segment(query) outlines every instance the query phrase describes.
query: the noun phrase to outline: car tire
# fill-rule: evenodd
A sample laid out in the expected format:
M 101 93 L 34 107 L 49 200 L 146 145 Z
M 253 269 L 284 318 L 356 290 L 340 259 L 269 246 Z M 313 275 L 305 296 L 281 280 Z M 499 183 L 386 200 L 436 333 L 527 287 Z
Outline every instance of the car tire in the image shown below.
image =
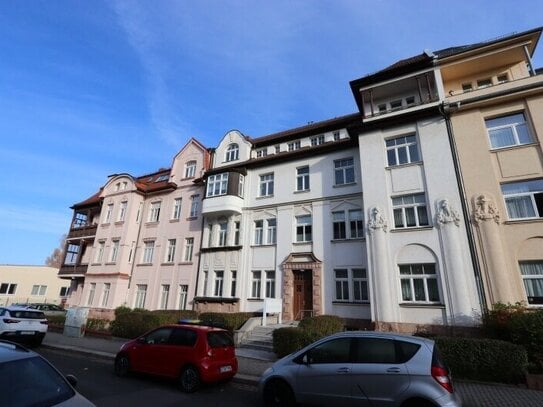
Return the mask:
M 186 393 L 192 393 L 196 391 L 201 385 L 201 381 L 199 373 L 197 369 L 192 366 L 188 366 L 183 369 L 179 378 L 179 385 L 182 391 Z
M 276 379 L 270 381 L 265 385 L 263 393 L 263 399 L 264 405 L 268 407 L 273 406 L 295 406 L 296 402 L 294 394 L 291 388 L 285 381 Z
M 127 355 L 122 355 L 117 357 L 115 361 L 114 368 L 115 374 L 119 377 L 125 377 L 129 374 L 130 370 L 130 362 Z

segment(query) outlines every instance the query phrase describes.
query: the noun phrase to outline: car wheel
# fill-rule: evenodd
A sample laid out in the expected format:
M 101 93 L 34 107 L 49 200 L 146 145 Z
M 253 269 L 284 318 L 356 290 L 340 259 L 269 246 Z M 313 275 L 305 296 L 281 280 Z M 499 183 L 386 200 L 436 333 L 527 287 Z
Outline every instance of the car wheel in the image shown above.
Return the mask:
M 272 380 L 266 384 L 264 389 L 263 396 L 264 406 L 295 406 L 296 402 L 294 394 L 292 390 L 288 384 L 282 380 Z
M 190 366 L 183 369 L 180 376 L 179 382 L 181 390 L 187 393 L 191 393 L 197 390 L 201 383 L 200 376 L 196 368 Z
M 40 346 L 42 344 L 43 338 L 44 337 L 40 336 L 35 338 L 32 340 L 32 345 L 35 346 Z
M 115 374 L 120 377 L 124 377 L 127 376 L 130 370 L 130 363 L 127 355 L 122 355 L 116 358 L 114 366 Z

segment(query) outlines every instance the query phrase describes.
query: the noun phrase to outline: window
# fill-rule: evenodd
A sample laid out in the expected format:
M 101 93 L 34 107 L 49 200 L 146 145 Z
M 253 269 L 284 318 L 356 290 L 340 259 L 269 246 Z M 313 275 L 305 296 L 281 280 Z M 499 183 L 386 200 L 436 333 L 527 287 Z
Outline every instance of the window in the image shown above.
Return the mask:
M 173 211 L 172 215 L 172 219 L 176 220 L 180 219 L 181 213 L 182 202 L 182 198 L 175 198 L 174 201 Z
M 420 161 L 417 145 L 416 137 L 414 134 L 390 139 L 385 141 L 388 161 L 388 166 L 394 166 Z
M 298 141 L 291 142 L 287 144 L 288 150 L 289 151 L 293 151 L 301 148 L 301 141 L 298 140 Z
M 529 262 L 520 262 L 519 264 L 524 285 L 529 304 L 543 304 L 543 261 L 531 261 Z
M 399 100 L 391 101 L 390 103 L 391 111 L 393 111 L 398 110 L 402 108 L 402 101 L 401 99 Z
M 226 162 L 238 160 L 239 156 L 239 148 L 238 144 L 234 143 L 232 143 L 227 147 L 226 156 Z
M 329 364 L 346 363 L 350 362 L 351 338 L 339 338 L 324 342 L 310 349 L 307 354 L 308 360 L 311 364 Z
M 532 138 L 528 129 L 524 114 L 521 113 L 514 114 L 485 120 L 485 124 L 489 135 L 491 148 L 494 149 L 518 145 L 528 144 L 532 142 Z
M 227 242 L 227 222 L 223 222 L 219 223 L 219 246 L 226 246 Z
M 76 213 L 72 224 L 72 228 L 77 228 L 84 227 L 88 225 L 88 218 L 86 214 L 80 213 Z
M 230 295 L 232 297 L 236 297 L 236 289 L 237 275 L 237 271 L 233 270 L 232 272 L 231 270 L 231 276 Z
M 96 288 L 96 283 L 90 283 L 89 293 L 88 294 L 87 305 L 91 306 L 93 304 Z
M 297 185 L 296 190 L 299 191 L 305 191 L 309 190 L 310 186 L 309 171 L 309 166 L 305 166 L 303 167 L 297 168 L 297 175 L 296 179 L 297 181 Z
M 180 285 L 179 288 L 179 303 L 178 307 L 181 311 L 186 309 L 188 293 L 188 285 Z
M 142 258 L 143 263 L 152 263 L 155 244 L 155 242 L 153 241 L 146 241 L 145 240 L 144 245 L 143 260 Z
M 104 220 L 103 223 L 108 224 L 106 223 L 110 223 L 113 211 L 113 204 L 108 204 L 106 207 L 106 211 L 104 216 Z
M 176 243 L 176 239 L 168 239 L 168 241 L 166 255 L 165 261 L 168 263 L 173 263 L 175 259 Z
M 296 242 L 308 242 L 312 241 L 312 220 L 311 215 L 300 216 L 296 217 L 296 224 L 297 222 L 296 231 Z
M 354 239 L 363 237 L 363 227 L 362 210 L 349 210 L 349 220 L 350 234 L 350 238 Z
M 405 100 L 407 106 L 413 106 L 415 103 L 415 97 L 413 96 L 409 96 L 411 97 L 407 97 Z
M 340 140 L 340 132 L 338 131 L 334 132 L 333 135 L 334 141 L 336 141 Z
M 195 177 L 196 169 L 196 161 L 188 161 L 185 165 L 185 178 L 191 178 Z
M 194 238 L 190 237 L 185 239 L 184 257 L 184 261 L 186 262 L 190 262 L 192 261 L 193 251 L 194 242 Z
M 281 150 L 280 145 L 276 145 L 275 148 L 275 154 L 281 153 L 280 152 Z
M 369 300 L 368 291 L 368 282 L 366 270 L 357 268 L 355 269 L 334 269 L 336 293 L 335 298 L 336 301 L 351 302 L 366 302 Z
M 257 150 L 257 157 L 259 158 L 264 157 L 268 155 L 267 150 L 267 148 L 262 148 L 264 149 Z
M 243 197 L 244 193 L 244 179 L 245 179 L 244 175 L 240 174 L 239 173 L 238 191 L 238 195 L 239 197 Z
M 11 295 L 15 294 L 17 286 L 17 284 L 11 283 L 1 283 L 0 286 L 0 294 L 4 294 Z
M 148 221 L 149 222 L 158 222 L 160 214 L 161 202 L 152 202 L 150 206 Z
M 134 308 L 144 308 L 145 306 L 146 295 L 147 289 L 147 285 L 142 284 L 138 284 L 136 287 L 136 296 L 135 301 Z
M 234 222 L 234 245 L 236 245 L 236 246 L 240 244 L 240 223 L 241 222 L 238 221 Z
M 353 183 L 355 182 L 354 171 L 354 163 L 353 158 L 345 158 L 347 159 L 336 160 L 334 161 L 335 185 L 343 185 Z
M 355 338 L 354 354 L 353 363 L 374 364 L 384 364 L 388 365 L 392 364 L 405 363 L 397 355 L 397 349 L 401 346 L 403 347 L 399 353 L 404 360 L 406 356 L 412 355 L 419 349 L 420 345 L 380 338 Z M 399 344 L 401 343 L 406 344 L 402 346 Z M 406 353 L 404 355 L 404 348 Z
M 213 224 L 208 224 L 207 227 L 208 232 L 208 236 L 207 247 L 213 247 Z
M 501 188 L 504 197 L 509 219 L 543 218 L 543 179 L 535 180 L 514 183 L 502 184 Z
M 252 271 L 251 286 L 251 297 L 254 298 L 261 298 L 261 271 Z
M 254 245 L 262 245 L 263 243 L 263 220 L 256 220 L 254 223 L 255 230 L 254 239 Z
M 190 217 L 194 218 L 198 216 L 199 204 L 199 195 L 195 195 L 191 197 L 191 202 Z
M 274 192 L 274 175 L 275 174 L 271 173 L 269 174 L 265 174 L 260 176 L 260 196 L 272 196 Z
M 32 296 L 43 296 L 46 294 L 47 286 L 45 285 L 33 285 L 31 293 Z
M 267 220 L 267 234 L 266 232 L 267 238 L 267 244 L 276 244 L 276 220 L 275 218 L 271 218 Z
M 473 90 L 473 87 L 471 83 L 464 83 L 463 85 L 462 83 L 462 88 L 463 92 L 469 92 Z
M 127 207 L 127 203 L 126 201 L 122 201 L 120 205 L 118 217 L 118 222 L 122 222 L 125 220 Z
M 338 212 L 334 212 L 332 213 L 333 223 L 333 238 L 336 239 L 345 239 L 346 237 L 346 232 L 345 213 L 342 211 Z
M 103 295 L 102 300 L 102 307 L 106 307 L 108 303 L 110 293 L 111 283 L 104 283 Z
M 101 263 L 102 262 L 105 244 L 105 242 L 101 241 L 98 243 L 95 259 L 96 264 L 97 263 Z
M 386 103 L 381 103 L 383 104 L 378 104 L 377 109 L 378 107 L 378 112 L 382 114 L 383 112 L 384 114 L 387 110 L 387 108 Z
M 440 299 L 435 264 L 411 264 L 409 265 L 399 265 L 402 296 L 402 301 L 409 302 L 436 303 L 440 302 Z
M 424 194 L 416 194 L 410 195 L 392 198 L 395 228 L 404 228 L 426 226 L 429 224 Z
M 156 183 L 165 181 L 169 179 L 169 175 L 167 174 L 162 175 L 158 176 L 156 180 L 154 182 Z
M 160 305 L 160 309 L 167 309 L 168 301 L 169 297 L 170 285 L 166 284 L 162 284 L 161 286 Z
M 77 245 L 72 244 L 68 244 L 66 252 L 65 260 L 65 264 L 69 265 L 73 265 L 77 263 L 78 256 L 80 247 Z
M 143 202 L 140 202 L 138 206 L 138 209 L 136 215 L 136 222 L 139 222 L 140 220 L 140 216 L 142 212 Z
M 265 287 L 265 297 L 268 298 L 275 298 L 275 271 L 271 270 L 273 271 L 266 271 L 265 274 L 266 278 Z
M 223 285 L 224 271 L 220 270 L 216 270 L 215 272 L 214 283 L 214 296 L 218 297 L 222 297 L 223 293 Z
M 208 177 L 207 184 L 207 192 L 206 196 L 208 197 L 224 195 L 227 193 L 228 181 L 228 173 L 224 173 L 222 174 L 212 175 Z
M 492 82 L 491 78 L 486 78 L 478 80 L 477 81 L 477 87 L 478 89 L 487 87 L 492 86 Z
M 317 146 L 325 143 L 325 136 L 322 134 L 311 138 L 311 146 Z
M 500 84 L 504 83 L 508 81 L 508 75 L 506 74 L 502 74 L 497 76 L 497 83 Z
M 120 241 L 118 240 L 113 240 L 112 243 L 110 255 L 110 261 L 111 263 L 115 263 L 117 261 L 119 249 Z
M 208 271 L 204 271 L 203 286 L 203 295 L 204 297 L 207 296 L 208 288 Z
M 69 287 L 61 287 L 60 290 L 59 296 L 61 297 L 65 297 L 68 296 L 69 292 Z

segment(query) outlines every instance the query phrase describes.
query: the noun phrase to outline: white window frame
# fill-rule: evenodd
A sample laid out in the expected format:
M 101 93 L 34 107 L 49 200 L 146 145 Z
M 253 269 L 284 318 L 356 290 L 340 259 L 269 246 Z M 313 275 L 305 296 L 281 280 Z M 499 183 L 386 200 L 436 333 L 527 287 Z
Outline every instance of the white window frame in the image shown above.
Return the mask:
M 155 241 L 153 240 L 147 240 L 149 241 L 144 241 L 144 249 L 142 255 L 142 263 L 147 264 L 151 264 L 153 260 L 153 256 L 155 247 Z
M 195 218 L 198 216 L 199 206 L 199 195 L 195 195 L 191 197 L 191 203 L 190 216 L 191 218 Z
M 227 245 L 227 235 L 228 223 L 225 221 L 219 223 L 219 233 L 218 246 L 222 247 Z
M 240 221 L 235 221 L 234 224 L 234 245 L 236 245 L 236 246 L 240 244 Z
M 124 222 L 126 217 L 127 208 L 128 202 L 126 201 L 121 201 L 119 209 L 118 222 Z
M 288 150 L 289 152 L 297 150 L 301 148 L 301 142 L 300 140 L 296 140 L 296 141 L 291 142 L 287 144 Z
M 296 190 L 297 192 L 308 191 L 310 190 L 310 175 L 309 166 L 305 165 L 307 166 L 298 167 L 296 170 Z
M 237 271 L 235 270 L 231 270 L 230 292 L 230 294 L 231 297 L 236 297 L 237 281 Z
M 539 305 L 543 304 L 543 260 L 537 260 L 535 261 L 520 261 L 519 263 L 520 273 L 522 278 L 526 296 L 528 300 L 528 304 Z
M 225 156 L 225 160 L 226 162 L 235 161 L 239 159 L 239 145 L 236 143 L 231 143 L 227 148 Z
M 119 252 L 120 244 L 120 240 L 118 239 L 113 239 L 112 242 L 110 256 L 109 262 L 111 263 L 115 263 L 117 261 Z
M 221 196 L 227 194 L 228 186 L 228 173 L 222 173 L 220 174 L 210 175 L 207 180 L 206 198 L 207 197 Z
M 359 209 L 348 210 L 349 220 L 349 235 L 348 235 L 350 239 L 358 239 L 364 237 L 364 230 L 363 226 L 364 224 L 362 211 L 363 210 Z M 353 216 L 354 213 L 359 213 L 360 216 Z
M 312 241 L 312 215 L 302 215 L 300 216 L 296 216 L 296 243 L 306 243 Z
M 138 308 L 142 309 L 145 308 L 145 304 L 147 291 L 147 285 L 145 284 L 137 284 L 136 287 L 136 293 L 134 305 L 134 308 Z
M 179 290 L 178 301 L 179 301 L 178 305 L 178 309 L 183 310 L 185 310 L 187 305 L 188 293 L 188 285 L 184 284 L 180 284 L 179 286 Z
M 354 157 L 348 157 L 342 159 L 334 160 L 334 185 L 337 186 L 353 184 L 357 181 L 356 180 L 354 166 Z
M 109 300 L 110 291 L 111 287 L 111 283 L 105 283 L 104 282 L 103 287 L 104 285 L 101 305 L 103 308 L 107 307 L 107 304 Z
M 160 300 L 159 309 L 167 309 L 168 303 L 169 298 L 170 286 L 169 284 L 161 284 L 161 289 Z
M 97 249 L 96 247 L 95 263 L 101 263 L 103 259 L 103 257 L 105 246 L 105 241 L 99 241 L 98 244 Z
M 414 133 L 385 140 L 387 155 L 387 165 L 391 167 L 409 164 L 417 162 L 420 162 L 420 155 L 418 149 L 417 135 Z
M 165 262 L 168 263 L 173 263 L 175 260 L 176 246 L 177 242 L 176 239 L 168 239 L 168 243 L 166 253 Z
M 276 244 L 277 240 L 277 222 L 276 218 L 270 218 L 266 220 L 267 229 L 266 227 L 266 241 L 268 245 Z
M 264 221 L 260 219 L 254 221 L 254 237 L 253 244 L 256 246 L 263 245 L 264 243 L 263 237 Z
M 31 296 L 45 296 L 47 291 L 47 285 L 33 285 L 32 288 L 31 292 Z
M 428 208 L 426 202 L 426 195 L 423 193 L 418 193 L 416 194 L 404 195 L 392 198 L 392 202 L 394 218 L 394 227 L 397 229 L 407 229 L 412 228 L 425 227 L 430 225 L 430 220 L 428 212 Z M 414 217 L 415 224 L 409 225 L 407 221 L 409 217 Z M 397 221 L 401 219 L 401 224 Z
M 485 119 L 485 126 L 487 130 L 490 145 L 492 150 L 529 144 L 533 143 L 533 137 L 529 128 L 524 112 L 515 112 L 495 117 Z M 512 142 L 501 144 L 497 142 L 497 138 L 493 137 L 493 133 L 502 132 L 505 130 L 510 132 L 509 136 L 512 137 Z M 494 125 L 497 120 L 502 120 L 509 121 L 504 124 Z M 520 129 L 524 129 L 525 134 L 523 135 Z
M 197 163 L 195 160 L 191 160 L 191 161 L 186 162 L 185 167 L 185 174 L 184 172 L 185 178 L 194 178 L 196 173 L 196 167 Z
M 87 299 L 87 305 L 92 306 L 93 303 L 96 290 L 96 283 L 90 283 L 89 286 L 89 291 Z
M 109 224 L 111 221 L 112 216 L 113 212 L 114 205 L 112 204 L 108 204 L 106 207 L 105 216 L 104 214 L 104 219 L 103 223 L 105 224 Z
M 367 303 L 369 300 L 369 289 L 367 273 L 364 268 L 354 267 L 352 268 L 340 268 L 334 269 L 335 296 L 334 302 L 357 303 Z
M 333 226 L 332 230 L 333 236 L 333 240 L 342 240 L 347 238 L 347 224 L 345 215 L 345 211 L 341 210 L 342 211 L 336 211 L 332 212 L 332 220 Z
M 539 219 L 543 218 L 543 179 L 537 179 L 503 184 L 501 185 L 502 193 L 509 219 L 513 220 L 520 219 Z
M 187 237 L 189 238 L 185 238 L 184 255 L 183 260 L 184 258 L 184 262 L 192 262 L 193 253 L 194 245 L 194 238 L 192 237 Z
M 214 289 L 213 293 L 215 297 L 222 297 L 223 295 L 224 281 L 224 270 L 215 270 L 214 273 Z
M 263 273 L 265 273 L 265 298 L 276 298 L 276 275 L 275 270 L 267 270 Z
M 172 219 L 175 220 L 179 220 L 181 216 L 182 202 L 182 198 L 175 198 L 174 201 L 173 209 L 172 214 Z
M 273 196 L 274 192 L 274 173 L 266 173 L 268 174 L 264 174 L 260 175 L 259 180 L 260 178 L 259 185 L 259 196 L 262 197 L 266 197 Z
M 161 201 L 154 201 L 156 202 L 151 202 L 149 209 L 148 222 L 153 223 L 154 223 L 158 222 L 160 217 Z
M 441 296 L 436 263 L 416 263 L 412 264 L 398 264 L 400 281 L 401 299 L 403 303 L 414 303 L 437 304 L 441 303 Z M 417 299 L 416 296 L 417 291 L 415 287 L 415 282 L 422 284 L 423 292 L 423 299 Z M 430 299 L 429 295 L 430 295 L 429 281 L 432 281 L 437 295 L 437 299 Z M 410 298 L 405 298 L 408 293 Z M 407 291 L 403 290 L 408 287 Z M 417 272 L 421 269 L 421 273 Z
M 251 273 L 251 298 L 258 299 L 262 298 L 261 288 L 262 290 L 262 271 L 260 270 L 252 270 Z
M 317 136 L 311 137 L 311 146 L 314 147 L 325 143 L 325 135 L 323 134 Z

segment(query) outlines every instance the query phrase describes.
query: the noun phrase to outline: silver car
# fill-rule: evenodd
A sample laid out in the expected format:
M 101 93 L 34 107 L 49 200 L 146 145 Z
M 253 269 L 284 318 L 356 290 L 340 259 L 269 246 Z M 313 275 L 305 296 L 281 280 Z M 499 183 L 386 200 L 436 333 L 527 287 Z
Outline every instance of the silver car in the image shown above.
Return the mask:
M 300 403 L 316 405 L 339 406 L 350 405 L 374 407 L 382 406 L 393 407 L 460 407 L 462 401 L 454 391 L 448 369 L 444 364 L 433 341 L 428 339 L 389 333 L 362 331 L 352 331 L 339 333 L 322 339 L 302 349 L 279 360 L 262 375 L 259 387 L 265 406 L 277 405 L 286 406 Z

